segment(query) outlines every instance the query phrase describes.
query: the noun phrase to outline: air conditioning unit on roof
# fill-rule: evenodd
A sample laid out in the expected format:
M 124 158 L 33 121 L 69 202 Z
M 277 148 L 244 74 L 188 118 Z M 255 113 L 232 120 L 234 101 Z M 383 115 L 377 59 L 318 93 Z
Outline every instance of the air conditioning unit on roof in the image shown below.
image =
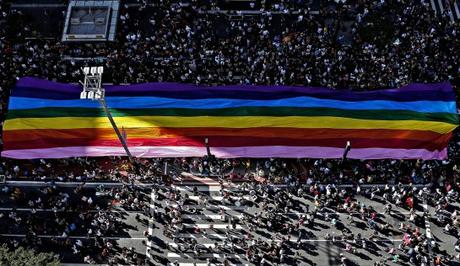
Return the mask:
M 80 24 L 80 18 L 71 18 L 71 23 L 72 25 L 76 25 Z
M 105 23 L 105 18 L 96 18 L 95 23 L 96 24 L 100 25 L 104 25 Z

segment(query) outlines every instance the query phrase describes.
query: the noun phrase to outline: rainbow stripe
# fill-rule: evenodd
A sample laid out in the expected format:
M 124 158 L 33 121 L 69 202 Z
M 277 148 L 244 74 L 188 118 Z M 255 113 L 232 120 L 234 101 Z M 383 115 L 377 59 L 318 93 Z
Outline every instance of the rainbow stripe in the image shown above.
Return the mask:
M 345 143 L 351 141 L 352 147 L 348 157 L 360 159 L 403 158 L 442 159 L 447 158 L 447 146 L 453 131 L 459 125 L 454 92 L 449 83 L 427 84 L 413 84 L 397 89 L 362 92 L 335 91 L 330 89 L 280 86 L 221 86 L 209 87 L 172 83 L 149 83 L 129 86 L 106 86 L 106 101 L 118 126 L 124 128 L 131 154 L 142 157 L 202 156 L 206 154 L 204 138 L 208 137 L 212 153 L 218 157 L 289 157 L 338 158 L 342 156 Z M 95 156 L 124 155 L 124 151 L 99 103 L 79 98 L 81 86 L 57 83 L 27 77 L 19 80 L 10 97 L 9 110 L 4 126 L 4 149 L 1 156 L 21 159 L 42 158 L 60 158 L 80 156 Z

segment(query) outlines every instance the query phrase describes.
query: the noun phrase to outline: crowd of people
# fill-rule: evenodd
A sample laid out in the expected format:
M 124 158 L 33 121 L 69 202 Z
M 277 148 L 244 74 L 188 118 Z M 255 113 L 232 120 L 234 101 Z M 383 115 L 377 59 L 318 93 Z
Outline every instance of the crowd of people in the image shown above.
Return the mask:
M 452 149 L 451 158 L 442 161 L 404 160 L 389 159 L 385 160 L 299 159 L 215 159 L 206 157 L 200 158 L 141 158 L 132 163 L 126 158 L 118 157 L 90 158 L 45 159 L 31 161 L 26 164 L 22 161 L 2 158 L 0 168 L 0 174 L 5 176 L 5 180 L 21 180 L 55 182 L 123 182 L 128 184 L 141 183 L 165 183 L 180 182 L 182 178 L 181 173 L 191 173 L 203 176 L 210 176 L 221 177 L 234 181 L 255 181 L 267 184 L 285 184 L 296 182 L 310 184 L 316 182 L 324 184 L 356 185 L 361 184 L 432 184 L 437 183 L 441 186 L 460 180 L 460 169 L 458 149 Z M 450 146 L 458 148 L 460 144 L 454 141 Z
M 0 230 L 0 234 L 26 234 L 25 239 L 5 238 L 11 246 L 24 245 L 41 249 L 49 245 L 65 248 L 70 252 L 84 257 L 85 263 L 108 262 L 113 263 L 121 261 L 120 254 L 128 261 L 142 265 L 145 258 L 129 250 L 117 249 L 116 244 L 103 237 L 122 236 L 129 225 L 121 221 L 115 208 L 135 211 L 152 217 L 165 228 L 164 234 L 178 244 L 180 252 L 192 252 L 197 257 L 207 252 L 238 253 L 245 254 L 247 260 L 256 263 L 273 262 L 286 263 L 295 260 L 301 250 L 308 250 L 302 239 L 308 239 L 316 220 L 327 222 L 343 233 L 332 236 L 329 230 L 324 230 L 324 239 L 334 240 L 345 252 L 355 253 L 372 251 L 372 246 L 384 242 L 384 236 L 401 236 L 404 240 L 400 246 L 384 246 L 390 260 L 408 261 L 417 265 L 426 265 L 431 258 L 441 261 L 455 260 L 454 254 L 439 255 L 436 251 L 429 256 L 428 248 L 436 248 L 436 243 L 430 243 L 419 229 L 423 227 L 424 218 L 420 211 L 421 204 L 424 200 L 435 209 L 435 223 L 443 227 L 446 234 L 456 235 L 458 228 L 458 216 L 453 204 L 458 202 L 458 193 L 460 186 L 458 179 L 460 172 L 455 163 L 444 162 L 435 167 L 429 162 L 416 162 L 410 167 L 427 183 L 430 179 L 423 179 L 425 169 L 440 168 L 449 178 L 433 179 L 429 189 L 416 188 L 409 179 L 395 179 L 396 183 L 383 179 L 372 180 L 359 178 L 353 183 L 327 182 L 324 175 L 339 167 L 316 160 L 311 163 L 312 169 L 307 170 L 307 178 L 303 179 L 287 169 L 301 169 L 288 160 L 272 159 L 253 163 L 255 168 L 247 168 L 248 161 L 237 165 L 237 160 L 222 165 L 226 171 L 226 175 L 216 175 L 221 181 L 239 183 L 237 192 L 222 187 L 220 194 L 224 199 L 217 203 L 197 191 L 191 192 L 199 199 L 192 199 L 167 185 L 170 181 L 164 173 L 164 162 L 148 163 L 157 167 L 149 169 L 156 178 L 139 181 L 153 183 L 154 193 L 159 195 L 153 199 L 162 206 L 151 211 L 149 191 L 136 186 L 138 172 L 146 170 L 127 170 L 127 180 L 115 180 L 129 183 L 121 188 L 106 189 L 102 188 L 88 189 L 82 185 L 70 190 L 65 190 L 54 185 L 52 181 L 72 181 L 89 182 L 97 180 L 96 176 L 73 180 L 45 179 L 51 183 L 42 189 L 26 191 L 19 187 L 3 186 L 1 201 L 3 207 L 14 206 L 9 210 L 0 212 L 0 223 L 4 225 Z M 204 234 L 203 230 L 181 226 L 184 214 L 199 214 L 220 204 L 234 206 L 257 205 L 261 211 L 254 213 L 243 213 L 238 217 L 231 216 L 222 208 L 218 212 L 228 224 L 228 233 L 239 226 L 247 229 L 242 235 L 234 234 L 224 243 L 218 243 L 208 250 L 187 238 L 181 238 L 181 233 L 192 230 L 196 235 Z M 199 164 L 213 165 L 212 160 L 208 163 L 205 158 L 175 162 L 183 168 L 168 170 L 168 176 L 173 176 L 181 172 L 190 172 L 200 175 L 208 175 Z M 397 215 L 393 208 L 406 208 L 409 213 L 400 218 L 401 222 L 398 226 L 385 219 Z M 372 204 L 366 205 L 359 201 L 364 197 L 385 202 L 385 210 L 375 210 Z M 352 233 L 350 226 L 357 226 L 364 223 L 373 233 L 367 236 Z M 259 228 L 274 233 L 275 242 L 256 238 Z M 48 175 L 60 167 L 42 160 L 38 163 L 51 168 L 42 175 Z M 22 179 L 24 170 L 18 167 L 5 164 L 4 168 L 17 170 L 18 176 L 11 179 Z M 366 164 L 362 167 L 368 171 L 375 171 L 382 166 Z M 395 169 L 409 168 L 405 161 L 399 161 Z M 363 188 L 373 182 L 387 185 L 381 187 Z M 298 199 L 304 199 L 314 207 L 302 206 Z M 240 182 L 246 172 L 253 176 L 245 182 Z M 346 220 L 340 220 L 336 213 L 346 213 Z M 287 189 L 276 189 L 274 185 L 286 185 Z M 52 239 L 41 238 L 40 235 L 55 235 Z M 75 159 L 80 163 L 97 159 Z M 294 212 L 301 213 L 292 218 L 287 215 Z M 82 239 L 72 239 L 68 236 L 82 236 Z M 459 243 L 452 243 L 458 251 Z M 181 183 L 180 178 L 172 181 Z M 347 256 L 343 255 L 345 266 Z M 348 188 L 342 184 L 352 184 Z
M 273 8 L 261 9 L 259 15 L 236 19 L 232 17 L 234 13 L 211 12 L 194 1 L 189 5 L 182 5 L 174 1 L 146 1 L 137 6 L 122 5 L 117 39 L 114 43 L 94 44 L 70 44 L 55 40 L 27 37 L 41 37 L 22 10 L 9 10 L 4 0 L 0 8 L 0 14 L 6 22 L 0 33 L 0 47 L 4 56 L 1 66 L 2 82 L 7 82 L 6 91 L 15 78 L 30 75 L 66 82 L 78 82 L 81 78 L 80 66 L 89 62 L 69 59 L 64 57 L 95 58 L 105 58 L 106 81 L 117 83 L 135 83 L 161 81 L 185 82 L 208 85 L 215 84 L 263 84 L 319 86 L 362 90 L 395 87 L 414 82 L 458 81 L 459 69 L 459 55 L 451 52 L 459 49 L 459 24 L 451 22 L 448 17 L 435 15 L 428 1 L 398 1 L 324 1 L 318 15 L 311 14 L 307 4 L 297 8 L 288 8 L 278 5 L 278 13 Z
M 133 164 L 122 158 L 81 158 L 56 160 L 16 161 L 2 158 L 0 172 L 8 180 L 30 180 L 51 182 L 49 187 L 30 193 L 11 186 L 2 187 L 2 206 L 15 206 L 0 213 L 1 234 L 27 234 L 26 239 L 12 238 L 5 239 L 10 246 L 24 245 L 43 249 L 46 245 L 62 247 L 84 258 L 87 263 L 101 262 L 142 264 L 145 258 L 126 248 L 119 250 L 115 242 L 103 237 L 123 235 L 128 226 L 112 211 L 113 206 L 150 215 L 149 197 L 134 188 L 137 183 L 157 184 L 158 199 L 169 202 L 154 217 L 158 223 L 166 224 L 164 235 L 174 240 L 183 252 L 201 253 L 198 243 L 176 236 L 186 229 L 181 224 L 183 214 L 190 211 L 186 206 L 192 202 L 204 209 L 210 204 L 204 195 L 195 203 L 171 188 L 163 189 L 166 184 L 182 181 L 181 173 L 186 172 L 233 181 L 247 181 L 242 188 L 250 197 L 249 201 L 261 206 L 262 212 L 234 218 L 221 214 L 233 225 L 241 225 L 248 229 L 243 235 L 211 248 L 223 252 L 241 252 L 248 261 L 263 265 L 265 261 L 284 262 L 295 259 L 310 226 L 319 218 L 336 227 L 345 223 L 329 212 L 345 213 L 350 221 L 362 221 L 374 233 L 367 237 L 356 235 L 343 227 L 341 236 L 324 235 L 326 239 L 340 237 L 344 252 L 369 251 L 382 236 L 391 232 L 404 238 L 401 246 L 386 251 L 392 261 L 404 260 L 419 265 L 427 265 L 432 259 L 436 263 L 457 259 L 453 256 L 440 256 L 435 244 L 420 232 L 422 216 L 415 211 L 423 199 L 435 208 L 435 222 L 444 228 L 446 234 L 457 235 L 459 216 L 451 205 L 457 201 L 460 182 L 460 138 L 457 131 L 449 147 L 449 159 L 441 161 L 403 160 L 382 160 L 374 161 L 306 159 L 217 160 L 212 158 L 143 159 Z M 317 86 L 356 90 L 370 90 L 400 86 L 415 82 L 433 82 L 450 81 L 456 89 L 460 84 L 460 37 L 460 23 L 452 22 L 446 15 L 435 15 L 428 0 L 368 1 L 323 1 L 318 14 L 313 14 L 307 4 L 297 1 L 270 1 L 270 5 L 256 6 L 260 14 L 244 16 L 239 11 L 221 12 L 214 1 L 192 1 L 188 4 L 181 4 L 176 1 L 138 1 L 138 6 L 122 3 L 116 42 L 86 44 L 61 42 L 59 34 L 52 38 L 41 38 L 43 34 L 31 24 L 26 11 L 12 8 L 9 1 L 0 0 L 0 66 L 1 122 L 6 114 L 9 93 L 17 79 L 24 76 L 35 76 L 63 82 L 78 82 L 82 78 L 81 67 L 94 62 L 96 56 L 105 67 L 104 81 L 116 84 L 167 81 L 205 85 L 226 84 L 260 84 Z M 127 186 L 117 189 L 90 191 L 82 187 L 69 191 L 58 189 L 53 182 L 124 182 Z M 299 208 L 292 197 L 308 199 L 317 207 L 294 219 L 269 214 L 274 210 L 280 213 Z M 392 206 L 403 207 L 410 211 L 397 228 L 384 220 L 392 215 Z M 359 193 L 370 199 L 381 199 L 388 207 L 383 214 L 357 201 Z M 277 232 L 279 241 L 273 242 L 253 239 L 258 227 Z M 235 196 L 242 203 L 244 197 L 222 190 L 222 196 L 233 204 Z M 388 184 L 384 188 L 367 190 L 360 188 L 366 184 Z M 286 184 L 290 188 L 285 190 L 269 189 L 272 184 Z M 430 185 L 428 190 L 417 189 L 414 184 Z M 38 237 L 47 234 L 59 236 L 51 239 Z M 86 235 L 85 239 L 68 238 L 77 235 Z M 346 254 L 338 259 L 347 264 Z M 339 186 L 351 184 L 352 188 L 343 189 Z M 460 240 L 454 248 L 460 253 Z
M 421 207 L 425 203 L 434 207 L 438 226 L 445 226 L 444 232 L 456 236 L 458 228 L 458 216 L 455 204 L 459 202 L 458 191 L 460 183 L 440 187 L 436 184 L 436 189 L 420 188 L 400 184 L 369 187 L 365 189 L 359 185 L 352 187 L 342 187 L 329 184 L 323 185 L 317 183 L 303 184 L 296 182 L 285 189 L 248 182 L 241 184 L 236 191 L 222 186 L 220 192 L 221 200 L 215 200 L 211 197 L 195 190 L 188 194 L 173 188 L 155 189 L 156 201 L 162 207 L 155 210 L 154 217 L 156 221 L 164 226 L 163 234 L 177 245 L 170 250 L 191 255 L 199 259 L 207 258 L 205 254 L 214 253 L 223 254 L 222 265 L 230 265 L 231 254 L 241 254 L 249 262 L 259 265 L 269 265 L 273 263 L 300 265 L 304 262 L 300 252 L 314 253 L 315 247 L 308 244 L 308 240 L 319 236 L 314 234 L 318 227 L 322 228 L 323 240 L 330 240 L 344 252 L 356 255 L 370 253 L 382 258 L 373 265 L 386 265 L 391 261 L 395 263 L 410 263 L 410 265 L 446 265 L 460 259 L 460 253 L 455 254 L 440 250 L 438 243 L 421 230 L 427 230 L 425 223 L 427 212 Z M 217 212 L 221 221 L 228 224 L 225 233 L 225 240 L 216 241 L 211 245 L 205 245 L 196 240 L 200 238 L 211 239 L 212 226 L 205 229 L 196 225 L 190 228 L 190 214 L 199 215 Z M 239 209 L 240 215 L 234 217 L 224 206 L 257 206 L 257 210 L 252 213 Z M 339 258 L 341 265 L 351 265 L 347 255 L 341 254 Z M 449 243 L 459 253 L 460 241 Z M 319 221 L 331 225 L 332 230 L 319 225 Z M 372 233 L 356 233 L 356 227 Z M 394 244 L 388 237 L 402 238 Z M 391 217 L 400 220 L 399 224 L 395 224 Z M 396 208 L 405 209 L 407 213 L 395 210 Z M 264 231 L 269 232 L 269 237 L 264 237 Z M 383 255 L 375 252 L 384 249 Z M 383 210 L 373 206 L 385 206 Z M 194 233 L 192 237 L 185 233 Z
M 0 214 L 0 232 L 3 236 L 1 242 L 14 248 L 20 245 L 40 251 L 57 252 L 61 256 L 73 259 L 80 258 L 80 262 L 91 263 L 110 263 L 111 265 L 126 264 L 144 265 L 145 256 L 124 247 L 118 247 L 115 237 L 128 237 L 127 231 L 133 227 L 125 222 L 122 212 L 127 211 L 137 212 L 137 218 L 142 214 L 149 215 L 149 195 L 141 188 L 130 186 L 126 186 L 107 188 L 103 187 L 93 188 L 85 187 L 84 183 L 74 188 L 64 188 L 51 185 L 40 188 L 26 188 L 10 186 L 2 186 L 0 194 L 0 203 L 2 207 Z
M 2 186 L 0 200 L 3 209 L 0 214 L 0 234 L 25 234 L 25 238 L 2 238 L 12 247 L 20 245 L 46 250 L 51 247 L 60 247 L 90 263 L 132 263 L 143 266 L 145 257 L 131 250 L 118 248 L 115 241 L 105 238 L 126 235 L 126 231 L 130 226 L 123 221 L 117 210 L 134 211 L 155 219 L 158 224 L 164 226 L 164 235 L 177 245 L 178 250 L 185 253 L 193 253 L 197 258 L 209 252 L 228 254 L 243 254 L 248 261 L 262 265 L 266 262 L 288 263 L 299 259 L 301 250 L 311 250 L 307 240 L 318 221 L 329 224 L 342 234 L 331 234 L 331 230 L 322 230 L 324 239 L 335 242 L 344 252 L 340 258 L 348 266 L 346 253 L 355 254 L 373 251 L 373 245 L 381 245 L 388 256 L 375 264 L 383 266 L 385 261 L 406 261 L 416 265 L 427 265 L 431 259 L 441 263 L 460 259 L 455 255 L 436 250 L 437 242 L 427 238 L 421 230 L 424 226 L 426 213 L 421 212 L 422 201 L 435 208 L 433 222 L 444 228 L 446 234 L 457 236 L 459 220 L 455 206 L 458 202 L 460 186 L 459 178 L 460 172 L 455 162 L 444 161 L 436 165 L 431 162 L 389 161 L 380 165 L 375 161 L 361 162 L 362 169 L 358 169 L 355 161 L 348 161 L 354 165 L 356 178 L 353 183 L 328 180 L 326 176 L 342 168 L 330 162 L 321 160 L 305 160 L 304 166 L 294 164 L 300 162 L 279 159 L 263 160 L 234 160 L 218 165 L 221 160 L 195 159 L 167 161 L 156 159 L 134 169 L 126 166 L 127 162 L 120 162 L 126 172 L 125 179 L 114 179 L 106 181 L 124 181 L 126 185 L 109 189 L 102 186 L 92 189 L 84 186 L 94 181 L 104 181 L 96 176 L 85 176 L 75 180 L 54 178 L 52 173 L 61 168 L 54 160 L 36 162 L 46 169 L 38 176 L 48 176 L 49 185 L 39 189 Z M 210 247 L 204 247 L 192 239 L 183 237 L 183 232 L 192 232 L 198 236 L 206 234 L 206 230 L 182 225 L 185 216 L 192 214 L 202 214 L 214 208 L 219 208 L 217 213 L 228 223 L 226 233 L 229 239 Z M 183 180 L 177 177 L 184 172 L 205 176 L 213 176 L 222 182 L 220 193 L 223 199 L 217 202 L 196 190 L 184 194 L 167 184 L 172 181 L 179 185 Z M 257 213 L 241 212 L 240 216 L 231 216 L 222 206 L 257 206 Z M 393 171 L 400 170 L 395 176 L 407 175 L 407 179 L 397 178 L 393 181 L 379 178 L 378 170 L 384 166 Z M 4 162 L 3 169 L 18 173 L 9 180 L 23 180 L 26 169 Z M 55 185 L 55 181 L 78 181 L 83 183 L 69 190 Z M 92 166 L 97 159 L 83 159 L 79 158 L 66 163 Z M 157 207 L 150 208 L 150 189 L 137 186 L 137 182 L 153 185 L 153 199 Z M 387 236 L 402 237 L 402 242 L 392 246 L 385 244 Z M 373 233 L 365 236 L 354 232 L 353 226 L 359 227 L 363 225 Z M 223 175 L 208 171 L 200 165 L 226 169 Z M 261 229 L 274 234 L 271 241 L 259 238 Z M 380 204 L 385 209 L 376 209 L 373 204 L 362 202 L 363 198 Z M 421 178 L 425 187 L 415 186 L 413 176 Z M 237 184 L 235 191 L 224 186 L 223 182 Z M 136 178 L 148 171 L 151 178 L 143 179 Z M 394 224 L 388 217 L 399 217 L 400 224 Z M 302 166 L 305 170 L 306 179 L 298 175 Z M 439 178 L 431 178 L 432 169 L 436 169 Z M 407 209 L 407 214 L 401 215 L 395 208 Z M 460 245 L 458 241 L 452 244 L 459 253 Z M 165 171 L 165 164 L 178 168 Z M 39 165 L 29 165 L 41 172 Z M 88 174 L 88 169 L 81 167 L 80 171 Z M 365 186 L 370 184 L 386 184 L 383 186 Z M 100 176 L 104 176 L 101 169 L 97 169 Z M 42 235 L 56 236 L 43 239 Z M 364 175 L 356 175 L 360 171 L 365 171 Z M 440 178 L 440 173 L 445 173 L 445 178 Z

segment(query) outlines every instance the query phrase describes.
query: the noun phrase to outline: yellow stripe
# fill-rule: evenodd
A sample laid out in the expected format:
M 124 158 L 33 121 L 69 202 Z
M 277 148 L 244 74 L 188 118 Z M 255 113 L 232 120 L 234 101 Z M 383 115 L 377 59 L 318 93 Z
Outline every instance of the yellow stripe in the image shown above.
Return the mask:
M 136 116 L 132 117 L 113 117 L 118 127 L 133 128 L 160 127 L 212 127 L 235 128 L 272 127 L 315 128 L 359 129 L 395 129 L 418 130 L 428 130 L 443 134 L 447 133 L 455 129 L 456 125 L 442 122 L 410 120 L 371 120 L 324 116 L 311 117 L 295 116 L 282 117 L 262 116 L 238 116 L 216 117 L 203 116 L 191 117 L 163 116 Z M 5 123 L 4 130 L 35 129 L 61 129 L 84 128 L 111 128 L 111 125 L 107 117 L 59 117 L 57 118 L 20 118 L 8 120 Z

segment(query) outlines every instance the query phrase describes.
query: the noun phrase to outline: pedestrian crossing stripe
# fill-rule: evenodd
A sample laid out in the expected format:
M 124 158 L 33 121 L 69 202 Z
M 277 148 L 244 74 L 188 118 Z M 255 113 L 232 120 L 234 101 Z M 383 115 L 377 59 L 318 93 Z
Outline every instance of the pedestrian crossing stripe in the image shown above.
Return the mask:
M 202 238 L 209 239 L 213 238 L 217 239 L 221 239 L 221 240 L 229 238 L 227 236 L 223 234 L 213 233 L 209 233 L 202 237 Z M 177 234 L 176 238 L 180 239 L 183 238 L 192 238 L 196 239 L 198 238 L 194 235 L 196 234 L 186 233 L 180 233 L 178 234 Z M 242 237 L 239 235 L 231 235 L 229 236 L 236 237 Z
M 432 8 L 437 15 L 443 15 L 446 13 L 449 17 L 452 22 L 460 22 L 460 1 L 456 1 L 436 0 L 430 0 L 430 4 Z
M 182 215 L 183 218 L 192 219 L 192 220 L 200 216 L 203 216 L 208 219 L 217 220 L 225 220 L 225 217 L 229 215 L 219 215 L 207 214 L 203 214 L 201 215 Z
M 233 206 L 217 205 L 212 205 L 207 207 L 208 210 L 213 209 L 215 210 L 216 209 L 232 210 L 236 210 L 236 211 L 240 210 L 244 210 L 248 208 L 247 206 Z M 175 204 L 170 204 L 169 206 L 173 208 L 178 208 L 179 206 L 180 205 L 173 203 Z M 195 205 L 186 205 L 189 207 L 195 207 L 200 208 L 203 206 Z M 182 205 L 181 207 L 183 207 Z
M 206 253 L 201 255 L 203 256 L 201 257 L 210 257 L 219 259 L 223 259 L 224 257 L 225 256 L 217 253 Z M 185 253 L 182 253 L 180 254 L 173 252 L 168 252 L 167 255 L 168 258 L 181 258 L 181 255 L 189 256 Z M 242 259 L 243 256 L 242 256 L 238 254 L 227 254 L 227 258 L 233 258 Z M 192 253 L 191 251 L 190 253 Z
M 183 223 L 183 226 L 189 228 L 193 228 L 197 227 L 201 229 L 211 229 L 212 226 L 213 228 L 214 229 L 227 229 L 227 226 L 229 229 L 233 229 L 233 226 L 230 224 L 205 224 L 199 223 L 195 224 Z M 236 228 L 234 229 L 240 230 L 244 229 L 244 227 L 240 225 L 236 225 Z
M 223 201 L 224 199 L 224 197 L 222 196 L 213 196 L 209 197 L 205 197 L 206 199 L 216 201 Z M 189 196 L 190 201 L 191 200 L 198 201 L 200 198 L 200 196 Z M 242 198 L 248 201 L 252 201 L 254 199 L 250 196 L 243 196 Z M 240 198 L 235 196 L 231 196 L 226 199 L 228 200 L 236 200 Z
M 199 265 L 191 262 L 192 260 L 195 262 L 206 258 L 213 259 L 224 259 L 222 252 L 213 253 L 212 249 L 217 241 L 221 247 L 223 240 L 231 238 L 242 238 L 241 232 L 247 225 L 241 221 L 236 226 L 236 230 L 230 230 L 234 228 L 226 221 L 232 217 L 241 217 L 237 210 L 247 210 L 248 206 L 237 206 L 223 202 L 223 197 L 218 193 L 204 193 L 205 198 L 208 200 L 207 207 L 208 213 L 201 212 L 197 214 L 182 212 L 183 227 L 188 229 L 175 234 L 173 238 L 167 241 L 169 249 L 166 255 L 170 262 L 178 261 L 178 265 Z M 184 194 L 188 194 L 188 199 L 195 201 L 199 201 L 199 196 L 190 195 L 194 187 L 197 187 L 198 191 L 209 192 L 222 190 L 220 185 L 208 186 L 201 184 L 197 185 L 173 185 L 173 187 Z M 179 249 L 180 242 L 174 242 L 175 239 L 194 238 L 199 245 L 211 249 L 198 256 L 194 254 L 192 250 L 184 252 Z M 292 243 L 311 243 L 313 246 L 316 243 L 333 242 L 332 239 L 300 239 L 295 236 L 293 236 L 288 239 L 278 238 L 272 240 L 275 242 L 288 241 Z M 308 214 L 300 209 L 293 209 L 289 213 L 275 213 L 279 215 L 289 216 L 294 215 L 298 217 Z M 400 243 L 404 239 L 390 239 L 380 238 L 369 241 L 375 243 Z M 199 205 L 195 202 L 179 206 L 184 210 L 191 208 L 199 210 L 203 210 L 203 205 Z M 241 263 L 246 263 L 244 253 L 239 254 L 232 254 L 228 255 L 229 259 L 238 257 L 242 259 Z M 194 228 L 196 227 L 205 230 L 206 234 L 196 234 L 191 232 L 189 228 Z M 173 207 L 178 207 L 178 205 L 174 200 L 161 203 Z M 238 185 L 231 185 L 224 188 L 227 190 L 241 190 Z M 221 209 L 225 210 L 225 215 L 217 214 L 216 209 Z M 346 212 L 332 212 L 329 214 L 348 215 Z M 395 211 L 395 213 L 407 215 L 410 212 L 402 211 Z M 347 240 L 337 238 L 333 241 L 342 242 Z M 237 197 L 232 195 L 230 200 L 234 201 Z M 260 239 L 266 241 L 271 241 L 262 236 Z M 250 196 L 246 196 L 245 199 L 251 201 Z M 417 211 L 418 216 L 424 212 Z M 238 245 L 236 245 L 236 249 L 240 250 Z M 220 230 L 212 231 L 211 228 Z M 383 211 L 378 213 L 385 214 Z M 208 263 L 202 264 L 208 266 Z M 356 212 L 353 214 L 360 214 Z
M 149 203 L 150 209 L 150 215 L 153 215 L 154 205 L 155 193 L 152 189 L 152 191 L 150 195 L 150 205 Z M 152 247 L 153 242 L 149 240 L 147 241 L 146 250 L 146 255 L 149 259 L 152 257 L 150 252 Z M 153 220 L 151 219 L 149 219 L 148 226 L 148 235 L 151 236 L 153 235 Z
M 219 266 L 223 264 L 219 263 L 217 264 L 215 263 L 210 263 L 212 264 L 205 263 L 201 263 L 197 262 L 197 263 L 184 262 L 180 262 L 176 265 L 181 266 Z M 249 264 L 240 264 L 230 263 L 230 266 L 249 266 Z M 174 266 L 173 262 L 168 265 Z
M 193 187 L 197 187 L 197 190 L 200 192 L 217 192 L 221 190 L 221 186 L 219 185 L 208 186 L 204 184 L 200 185 L 193 186 L 185 185 L 172 185 L 172 188 L 176 189 L 183 192 L 191 192 L 193 189 Z

